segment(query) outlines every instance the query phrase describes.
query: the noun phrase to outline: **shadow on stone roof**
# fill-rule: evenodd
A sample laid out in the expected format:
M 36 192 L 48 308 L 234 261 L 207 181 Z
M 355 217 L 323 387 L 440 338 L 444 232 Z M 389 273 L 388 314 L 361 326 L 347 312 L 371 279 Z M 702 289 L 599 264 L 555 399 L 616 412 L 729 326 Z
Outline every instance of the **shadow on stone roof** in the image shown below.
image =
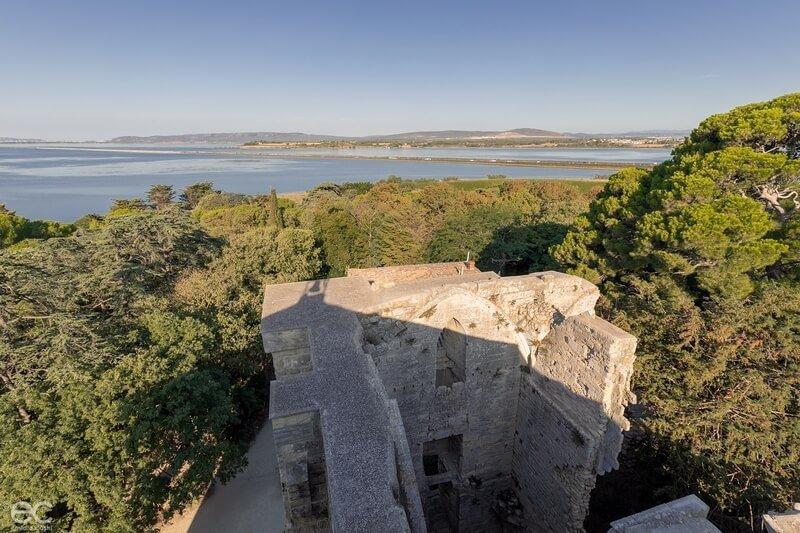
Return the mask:
M 491 273 L 462 272 L 455 276 L 376 284 L 366 276 L 267 286 L 261 330 L 267 352 L 272 354 L 277 380 L 272 383 L 270 408 L 288 523 L 297 530 L 386 531 L 498 531 L 504 529 L 581 529 L 596 476 L 616 467 L 622 429 L 628 426 L 622 414 L 628 400 L 635 339 L 592 314 L 598 289 L 579 278 L 552 272 L 502 279 Z

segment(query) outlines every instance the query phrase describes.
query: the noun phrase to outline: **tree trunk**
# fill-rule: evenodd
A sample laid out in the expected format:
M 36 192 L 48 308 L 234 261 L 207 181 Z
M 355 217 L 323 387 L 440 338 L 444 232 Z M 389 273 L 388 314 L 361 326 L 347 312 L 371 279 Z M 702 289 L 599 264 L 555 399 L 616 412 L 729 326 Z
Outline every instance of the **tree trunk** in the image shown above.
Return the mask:
M 767 203 L 770 207 L 781 215 L 785 215 L 785 209 L 780 205 L 779 196 L 779 192 L 775 189 L 766 186 L 759 188 L 759 198 Z
M 9 391 L 13 392 L 17 390 L 7 371 L 3 370 L 0 374 L 0 379 L 2 380 L 3 384 Z M 24 424 L 29 424 L 33 418 L 30 412 L 20 405 L 15 406 Z

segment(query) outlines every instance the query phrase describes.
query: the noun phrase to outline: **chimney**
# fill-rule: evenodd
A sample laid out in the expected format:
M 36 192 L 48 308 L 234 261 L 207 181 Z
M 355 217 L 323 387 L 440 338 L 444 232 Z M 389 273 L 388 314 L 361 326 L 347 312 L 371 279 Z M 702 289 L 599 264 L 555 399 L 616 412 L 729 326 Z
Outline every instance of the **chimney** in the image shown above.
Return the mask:
M 467 263 L 467 270 L 474 270 L 475 268 L 475 261 L 473 260 L 469 260 Z

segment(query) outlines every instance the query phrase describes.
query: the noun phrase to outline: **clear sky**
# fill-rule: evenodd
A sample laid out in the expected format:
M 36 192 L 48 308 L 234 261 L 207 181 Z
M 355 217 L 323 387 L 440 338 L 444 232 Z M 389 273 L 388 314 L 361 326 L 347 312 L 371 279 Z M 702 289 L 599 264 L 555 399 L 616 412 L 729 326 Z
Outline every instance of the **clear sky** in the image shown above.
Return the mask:
M 799 0 L 475 1 L 252 1 L 0 0 L 0 136 L 74 140 L 105 139 L 116 136 L 232 131 L 288 131 L 356 135 L 435 129 L 504 129 L 530 127 L 561 131 L 612 132 L 645 129 L 689 129 L 706 116 L 739 105 L 800 90 L 800 59 L 797 40 L 800 11 Z

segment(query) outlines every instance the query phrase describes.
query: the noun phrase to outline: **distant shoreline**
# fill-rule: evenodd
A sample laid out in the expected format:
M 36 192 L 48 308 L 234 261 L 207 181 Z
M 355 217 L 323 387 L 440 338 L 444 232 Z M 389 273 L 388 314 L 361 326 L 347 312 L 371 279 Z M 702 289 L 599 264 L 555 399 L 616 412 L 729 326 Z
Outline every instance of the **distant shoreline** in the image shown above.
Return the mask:
M 592 142 L 561 143 L 557 142 L 531 143 L 504 143 L 492 144 L 456 142 L 436 142 L 413 144 L 379 143 L 361 143 L 334 145 L 322 142 L 275 142 L 276 143 L 248 144 L 242 144 L 237 148 L 248 150 L 271 149 L 288 150 L 317 149 L 346 150 L 363 148 L 420 149 L 455 148 L 472 149 L 499 149 L 506 150 L 529 149 L 580 149 L 585 150 L 598 149 L 603 150 L 624 149 L 673 149 L 677 143 L 633 143 L 614 142 L 605 144 Z
M 37 147 L 42 150 L 60 150 L 123 153 L 218 156 L 222 155 L 229 156 L 253 158 L 286 159 L 336 159 L 369 160 L 408 162 L 453 163 L 498 166 L 523 167 L 572 168 L 606 170 L 612 171 L 627 168 L 642 168 L 648 170 L 653 169 L 654 163 L 634 162 L 613 162 L 542 160 L 467 158 L 443 157 L 401 156 L 366 156 L 327 154 L 267 153 L 241 152 L 223 152 L 196 150 L 162 150 L 106 148 L 60 147 Z

